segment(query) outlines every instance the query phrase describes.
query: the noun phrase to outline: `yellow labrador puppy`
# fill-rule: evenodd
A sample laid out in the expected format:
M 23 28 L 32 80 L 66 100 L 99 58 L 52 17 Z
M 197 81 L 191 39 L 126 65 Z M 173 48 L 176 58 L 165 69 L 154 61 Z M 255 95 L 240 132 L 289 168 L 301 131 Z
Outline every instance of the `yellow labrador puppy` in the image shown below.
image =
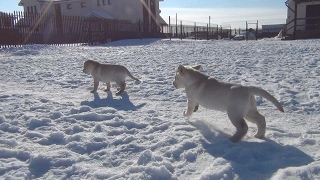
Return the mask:
M 236 128 L 236 133 L 229 139 L 233 142 L 240 141 L 246 134 L 248 130 L 248 127 L 244 119 L 256 124 L 258 129 L 254 136 L 257 138 L 263 138 L 265 134 L 266 126 L 265 118 L 257 111 L 256 102 L 254 95 L 260 96 L 270 101 L 282 112 L 284 111 L 281 105 L 274 97 L 264 90 L 260 88 L 252 86 L 244 86 L 236 84 L 221 82 L 213 78 L 199 72 L 202 68 L 201 66 L 187 67 L 180 65 L 177 70 L 173 84 L 176 89 L 185 88 L 188 101 L 187 109 L 184 113 L 184 116 L 190 116 L 197 110 L 199 105 L 209 109 L 222 111 L 226 111 L 231 122 Z
M 94 86 L 92 91 L 90 92 L 92 93 L 96 92 L 98 88 L 99 84 L 100 81 L 105 82 L 107 86 L 108 87 L 104 90 L 106 91 L 110 91 L 111 86 L 110 82 L 113 81 L 119 86 L 119 90 L 116 94 L 118 95 L 122 93 L 125 89 L 126 85 L 125 80 L 127 76 L 137 81 L 139 81 L 137 78 L 133 77 L 126 67 L 119 65 L 103 64 L 96 61 L 91 60 L 87 60 L 84 64 L 83 72 L 90 75 L 91 74 L 94 80 Z

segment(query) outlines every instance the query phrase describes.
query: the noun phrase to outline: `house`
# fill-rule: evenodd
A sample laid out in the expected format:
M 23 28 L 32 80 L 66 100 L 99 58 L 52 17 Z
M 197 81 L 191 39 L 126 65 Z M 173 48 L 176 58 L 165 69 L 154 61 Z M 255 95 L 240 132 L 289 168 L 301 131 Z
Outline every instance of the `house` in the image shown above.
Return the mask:
M 262 33 L 267 32 L 269 33 L 270 32 L 280 33 L 278 32 L 286 25 L 284 24 L 270 24 L 268 25 L 262 25 Z
M 293 37 L 293 39 L 312 38 L 320 38 L 320 0 L 288 0 L 284 3 L 288 8 L 287 12 L 286 29 L 286 34 L 294 36 Z
M 143 27 L 144 32 L 156 32 L 161 25 L 166 25 L 166 23 L 160 15 L 161 12 L 159 8 L 159 2 L 164 0 L 22 0 L 19 2 L 19 6 L 23 6 L 25 12 L 32 13 L 41 13 L 54 14 L 59 16 L 63 15 L 70 16 L 77 16 L 94 17 L 104 19 L 108 19 L 123 20 L 128 21 L 134 23 L 143 23 Z

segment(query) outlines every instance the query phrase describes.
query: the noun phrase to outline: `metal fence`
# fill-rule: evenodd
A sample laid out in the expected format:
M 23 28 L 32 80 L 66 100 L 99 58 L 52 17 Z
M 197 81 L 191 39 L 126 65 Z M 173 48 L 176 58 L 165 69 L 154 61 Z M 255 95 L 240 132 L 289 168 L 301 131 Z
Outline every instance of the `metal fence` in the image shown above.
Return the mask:
M 244 39 L 246 39 L 246 34 L 253 33 L 256 39 L 275 37 L 280 31 L 282 28 L 284 35 L 286 32 L 286 26 L 269 29 L 271 28 L 267 29 L 258 28 L 258 21 L 250 22 L 244 21 L 243 24 L 246 28 L 232 28 L 231 25 L 221 25 L 206 23 L 193 22 L 189 21 L 175 19 L 175 18 L 171 19 L 169 18 L 169 22 L 168 26 L 163 27 L 163 32 L 169 34 L 170 38 L 189 39 L 204 39 L 208 40 L 217 39 L 215 40 L 222 39 L 233 39 L 237 35 L 244 35 Z
M 206 39 L 208 40 L 213 39 L 217 39 L 230 38 L 232 35 L 231 31 L 232 33 L 231 27 L 225 27 L 219 26 L 215 24 L 209 24 L 196 22 L 177 20 L 179 19 L 170 19 L 170 16 L 168 26 L 164 26 L 163 29 L 163 33 L 166 33 L 170 35 L 170 38 L 189 39 Z

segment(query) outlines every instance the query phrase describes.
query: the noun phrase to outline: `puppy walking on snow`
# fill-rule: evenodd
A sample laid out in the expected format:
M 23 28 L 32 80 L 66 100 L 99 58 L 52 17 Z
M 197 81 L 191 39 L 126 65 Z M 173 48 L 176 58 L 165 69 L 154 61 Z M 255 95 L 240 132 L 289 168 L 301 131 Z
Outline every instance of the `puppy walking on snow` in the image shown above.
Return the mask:
M 107 87 L 104 91 L 110 91 L 111 86 L 110 82 L 113 81 L 119 86 L 118 90 L 117 95 L 122 94 L 125 89 L 126 85 L 125 80 L 127 76 L 137 81 L 139 81 L 138 79 L 131 75 L 131 74 L 126 67 L 119 65 L 102 64 L 96 61 L 91 60 L 87 60 L 84 64 L 83 72 L 90 75 L 91 74 L 94 80 L 94 86 L 92 91 L 90 92 L 92 93 L 96 92 L 98 88 L 99 84 L 100 81 L 106 83 Z
M 248 127 L 244 119 L 256 124 L 258 129 L 254 136 L 257 138 L 263 138 L 265 134 L 266 126 L 265 118 L 257 110 L 254 94 L 260 96 L 270 101 L 282 112 L 284 111 L 281 105 L 274 97 L 264 90 L 260 88 L 252 86 L 244 86 L 236 84 L 221 82 L 199 72 L 202 68 L 201 66 L 196 66 L 191 68 L 180 65 L 177 70 L 173 84 L 176 89 L 185 88 L 186 93 L 188 100 L 187 110 L 184 112 L 184 116 L 191 116 L 193 112 L 197 111 L 199 105 L 209 109 L 212 109 L 222 111 L 226 111 L 231 122 L 236 128 L 236 133 L 229 139 L 233 142 L 240 141 L 246 134 L 248 130 Z

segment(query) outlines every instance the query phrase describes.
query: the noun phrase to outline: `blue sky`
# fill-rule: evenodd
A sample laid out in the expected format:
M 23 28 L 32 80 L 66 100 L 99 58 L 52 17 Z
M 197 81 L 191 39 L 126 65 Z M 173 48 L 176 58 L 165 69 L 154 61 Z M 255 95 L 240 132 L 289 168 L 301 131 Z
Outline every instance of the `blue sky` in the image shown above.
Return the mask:
M 203 23 L 208 23 L 210 18 L 210 23 L 225 26 L 231 26 L 235 28 L 244 26 L 246 21 L 251 22 L 255 22 L 258 20 L 260 25 L 263 24 L 281 24 L 285 23 L 287 11 L 287 7 L 285 5 L 285 0 L 165 0 L 160 2 L 161 15 L 168 23 L 169 15 L 174 22 L 177 13 L 179 23 L 181 20 L 184 24 L 188 23 L 193 24 L 194 22 Z M 20 0 L 0 0 L 0 11 L 7 12 L 20 11 L 24 10 L 18 4 Z
M 165 0 L 162 2 L 160 2 L 161 7 L 165 7 L 166 8 L 170 7 L 175 8 L 285 8 L 285 3 L 284 5 L 285 0 Z
M 286 20 L 287 12 L 287 8 L 285 5 L 285 0 L 165 0 L 160 3 L 161 15 L 167 23 L 170 15 L 173 22 L 175 21 L 176 13 L 179 22 L 179 24 L 181 20 L 183 24 L 193 24 L 196 22 L 204 24 L 209 22 L 209 15 L 210 17 L 210 23 L 213 24 L 225 26 L 232 26 L 232 28 L 244 27 L 247 20 L 250 23 L 259 21 L 260 28 L 262 24 L 284 24 Z
M 18 3 L 21 1 L 19 0 L 0 0 L 0 11 L 5 12 L 21 11 L 23 11 L 23 8 L 20 6 L 18 6 Z

